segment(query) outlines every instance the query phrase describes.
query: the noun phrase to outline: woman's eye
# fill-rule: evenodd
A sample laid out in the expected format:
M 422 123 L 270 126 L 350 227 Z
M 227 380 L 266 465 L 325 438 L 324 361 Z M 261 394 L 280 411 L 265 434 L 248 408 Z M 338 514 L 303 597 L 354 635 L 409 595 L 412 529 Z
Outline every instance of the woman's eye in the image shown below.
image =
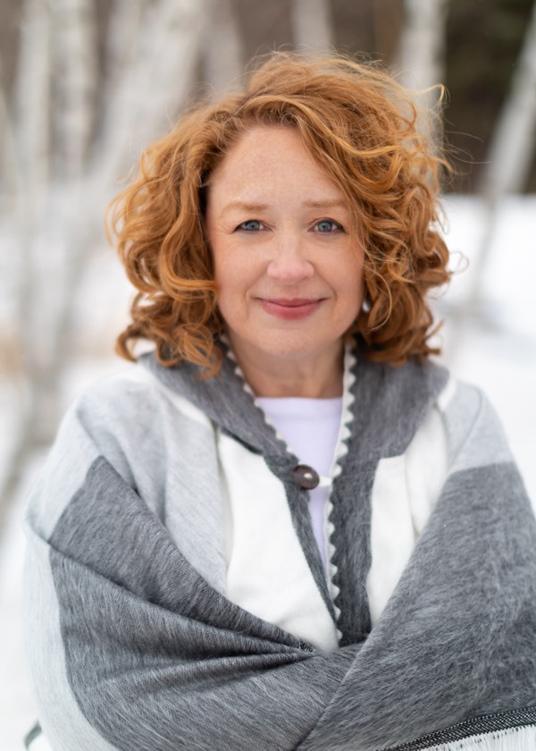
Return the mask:
M 316 233 L 325 234 L 334 234 L 338 232 L 344 231 L 343 227 L 337 221 L 326 219 L 317 222 L 314 226 L 320 228 Z M 263 223 L 259 220 L 246 220 L 236 227 L 235 231 L 256 232 L 263 228 Z
M 251 225 L 261 225 L 262 223 L 258 220 L 246 220 L 236 227 L 236 230 L 243 230 L 247 232 L 255 231 L 259 228 L 257 226 L 251 227 Z M 250 225 L 249 227 L 246 225 Z
M 327 220 L 321 220 L 315 224 L 316 227 L 328 227 L 328 231 L 320 230 L 320 234 L 327 234 L 334 233 L 333 229 L 329 228 L 335 226 L 336 231 L 343 231 L 342 227 L 337 221 L 331 220 L 325 219 Z

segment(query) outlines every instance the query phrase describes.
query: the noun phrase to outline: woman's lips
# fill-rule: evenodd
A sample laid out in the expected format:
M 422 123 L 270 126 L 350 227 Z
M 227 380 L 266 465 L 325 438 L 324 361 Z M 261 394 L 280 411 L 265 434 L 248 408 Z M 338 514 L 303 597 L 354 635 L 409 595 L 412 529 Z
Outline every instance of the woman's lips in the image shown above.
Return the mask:
M 285 305 L 262 299 L 258 299 L 264 310 L 271 315 L 287 320 L 293 320 L 305 318 L 316 310 L 325 299 L 322 299 L 309 303 L 297 305 Z

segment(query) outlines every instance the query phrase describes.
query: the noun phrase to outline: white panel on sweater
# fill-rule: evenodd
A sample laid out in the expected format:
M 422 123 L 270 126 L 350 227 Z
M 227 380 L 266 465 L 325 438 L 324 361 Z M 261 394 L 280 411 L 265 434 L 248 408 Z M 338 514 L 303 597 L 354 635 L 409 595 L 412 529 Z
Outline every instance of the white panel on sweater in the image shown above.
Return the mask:
M 306 639 L 323 651 L 331 651 L 338 646 L 336 630 L 311 573 L 294 529 L 283 485 L 268 469 L 262 457 L 251 453 L 235 440 L 221 434 L 219 450 L 228 497 L 226 532 L 228 569 L 226 596 L 234 602 L 267 621 L 274 623 L 297 636 Z M 417 431 L 405 454 L 380 460 L 372 490 L 371 505 L 371 567 L 366 581 L 372 624 L 378 620 L 408 561 L 415 544 L 439 495 L 447 473 L 447 456 L 445 426 L 438 407 L 434 406 Z
M 415 532 L 413 528 L 406 476 L 405 456 L 401 455 L 380 460 L 377 469 L 371 496 L 371 526 L 370 530 L 371 562 L 366 585 L 372 626 L 377 622 L 408 561 L 415 543 Z
M 293 525 L 283 484 L 268 468 L 260 455 L 254 454 L 230 437 L 220 433 L 218 437 L 223 479 L 227 486 L 229 508 L 226 517 L 226 538 L 230 543 L 228 548 L 226 597 L 255 615 L 309 641 L 319 649 L 328 652 L 337 648 L 338 643 L 335 626 L 310 570 Z
M 405 453 L 398 456 L 381 459 L 378 464 L 371 496 L 371 566 L 367 579 L 367 590 L 372 626 L 377 622 L 405 568 L 420 534 L 440 493 L 447 474 L 447 450 L 445 426 L 438 408 L 434 406 L 415 434 Z

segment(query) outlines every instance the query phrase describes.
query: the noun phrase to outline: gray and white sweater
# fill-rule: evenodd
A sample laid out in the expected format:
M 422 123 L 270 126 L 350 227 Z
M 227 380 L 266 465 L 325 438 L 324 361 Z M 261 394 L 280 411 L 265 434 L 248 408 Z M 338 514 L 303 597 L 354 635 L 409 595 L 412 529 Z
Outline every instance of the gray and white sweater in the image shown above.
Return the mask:
M 442 365 L 411 361 L 399 368 L 367 362 L 354 341 L 346 347 L 341 425 L 331 473 L 318 479 L 331 487 L 324 525 L 330 560 L 324 568 L 311 525 L 306 482 L 315 469 L 303 467 L 257 405 L 225 339 L 220 341 L 227 354 L 219 377 L 203 383 L 191 363 L 164 369 L 149 352 L 127 371 L 95 381 L 67 410 L 47 460 L 33 483 L 27 511 L 26 612 L 28 655 L 45 736 L 54 751 L 213 749 L 304 749 L 525 751 L 536 747 L 536 517 L 492 405 L 479 388 L 456 379 Z

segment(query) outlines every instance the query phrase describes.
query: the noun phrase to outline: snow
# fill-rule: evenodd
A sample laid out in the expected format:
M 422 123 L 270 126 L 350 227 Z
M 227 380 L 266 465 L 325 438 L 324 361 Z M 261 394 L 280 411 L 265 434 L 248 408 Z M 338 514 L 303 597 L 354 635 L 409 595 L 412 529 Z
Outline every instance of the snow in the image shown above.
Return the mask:
M 486 391 L 501 419 L 512 450 L 524 478 L 530 499 L 536 504 L 536 399 L 534 395 L 536 384 L 536 316 L 534 312 L 536 276 L 536 195 L 521 197 L 511 197 L 502 204 L 497 220 L 497 229 L 486 272 L 482 276 L 482 296 L 486 302 L 487 322 L 484 326 L 469 315 L 464 316 L 458 325 L 453 320 L 447 320 L 444 329 L 445 352 L 440 360 L 446 363 L 458 377 L 477 384 Z M 456 275 L 442 301 L 451 305 L 461 302 L 473 280 L 472 273 L 476 269 L 481 228 L 486 216 L 477 199 L 451 195 L 444 203 L 450 225 L 445 237 L 453 254 L 460 252 L 467 257 L 469 264 L 466 272 Z
M 468 270 L 455 276 L 448 290 L 434 304 L 440 318 L 447 315 L 447 321 L 439 336 L 446 348 L 439 361 L 445 362 L 458 377 L 477 384 L 485 390 L 499 414 L 531 499 L 536 504 L 536 400 L 533 395 L 536 384 L 536 317 L 533 312 L 536 275 L 536 196 L 510 198 L 501 208 L 489 267 L 482 276 L 482 291 L 487 304 L 487 323 L 483 325 L 470 316 L 448 318 L 452 307 L 460 304 L 472 280 L 485 213 L 476 199 L 463 196 L 449 196 L 444 202 L 449 222 L 446 238 L 453 253 L 452 267 L 460 266 L 458 253 L 463 253 L 469 261 Z M 21 529 L 24 500 L 28 487 L 43 457 L 36 459 L 28 474 L 18 502 L 12 511 L 0 550 L 0 708 L 0 748 L 4 751 L 20 751 L 23 737 L 36 718 L 36 709 L 29 683 L 22 642 L 21 587 L 24 541 Z M 94 342 L 100 325 L 102 341 L 109 342 L 116 323 L 127 319 L 119 307 L 127 302 L 127 291 L 113 254 L 100 255 L 80 295 L 79 317 L 81 327 L 83 311 L 91 311 L 91 320 L 85 322 Z M 119 358 L 89 358 L 74 365 L 67 374 L 63 385 L 65 407 L 91 380 L 125 366 Z M 0 435 L 0 457 L 6 457 L 13 428 L 8 418 Z M 0 405 L 3 415 L 7 415 L 9 403 L 16 391 L 0 384 Z
M 5 751 L 21 751 L 23 737 L 37 717 L 36 707 L 30 688 L 29 675 L 24 657 L 21 608 L 21 579 L 23 564 L 24 541 L 21 529 L 23 506 L 22 501 L 13 509 L 0 550 L 0 611 L 1 615 L 0 630 L 0 707 L 0 747 Z M 21 490 L 22 499 L 29 485 L 30 477 L 36 469 L 35 464 Z

